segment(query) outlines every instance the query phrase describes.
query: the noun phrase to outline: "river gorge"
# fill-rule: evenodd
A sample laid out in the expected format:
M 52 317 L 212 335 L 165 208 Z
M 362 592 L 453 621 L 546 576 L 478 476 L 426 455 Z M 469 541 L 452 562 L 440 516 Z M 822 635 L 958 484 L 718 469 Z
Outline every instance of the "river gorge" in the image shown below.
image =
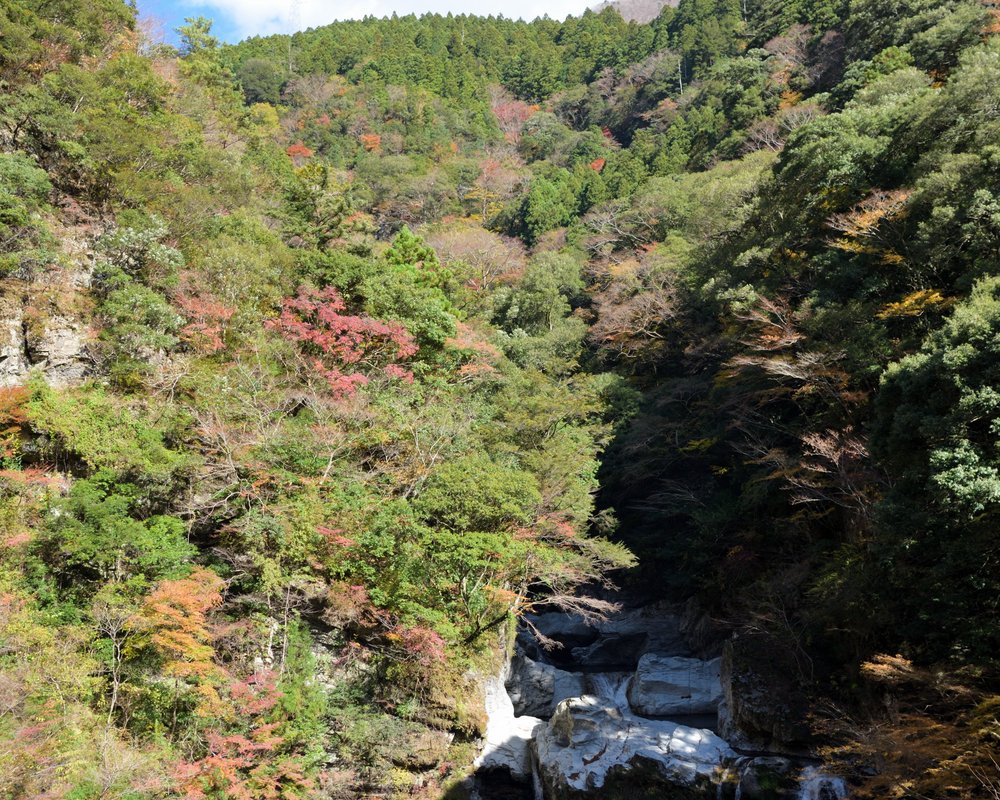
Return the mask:
M 761 739 L 761 730 L 745 730 L 734 717 L 747 716 L 747 704 L 774 705 L 770 712 L 757 708 L 754 714 L 780 714 L 792 709 L 778 691 L 768 698 L 740 696 L 749 666 L 740 659 L 738 649 L 694 607 L 682 608 L 667 604 L 630 605 L 626 599 L 607 619 L 593 623 L 571 614 L 556 612 L 528 617 L 520 628 L 512 654 L 501 674 L 486 681 L 487 731 L 471 794 L 476 800 L 599 798 L 717 798 L 721 800 L 839 800 L 848 796 L 845 781 L 825 768 L 801 743 Z

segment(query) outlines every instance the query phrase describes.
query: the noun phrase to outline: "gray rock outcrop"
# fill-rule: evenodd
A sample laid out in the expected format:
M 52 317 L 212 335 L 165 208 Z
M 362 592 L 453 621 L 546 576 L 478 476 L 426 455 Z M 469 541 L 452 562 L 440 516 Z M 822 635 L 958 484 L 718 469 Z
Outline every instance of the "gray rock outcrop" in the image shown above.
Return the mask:
M 546 638 L 557 643 L 559 648 L 548 653 L 549 658 L 558 666 L 569 664 L 586 664 L 589 670 L 617 671 L 634 669 L 643 654 L 664 652 L 691 655 L 681 628 L 681 617 L 676 607 L 669 604 L 654 604 L 638 608 L 624 609 L 605 620 L 590 624 L 578 616 L 560 612 L 547 613 L 528 618 L 531 626 Z M 526 647 L 530 655 L 540 655 L 534 647 Z
M 93 335 L 85 322 L 92 303 L 87 295 L 92 279 L 94 260 L 90 236 L 74 229 L 56 231 L 63 254 L 54 263 L 33 272 L 11 277 L 0 283 L 0 387 L 23 385 L 33 371 L 37 371 L 51 386 L 65 386 L 80 383 L 91 367 L 90 345 Z
M 530 745 L 537 729 L 543 724 L 540 719 L 528 716 L 515 716 L 514 707 L 505 687 L 505 675 L 487 679 L 485 690 L 485 705 L 488 721 L 482 750 L 474 763 L 475 768 L 482 771 L 499 770 L 509 772 L 510 776 L 519 780 L 530 781 L 533 772 Z
M 84 325 L 78 320 L 55 314 L 45 320 L 43 324 L 28 327 L 25 344 L 30 360 L 30 367 L 40 369 L 49 384 L 55 386 L 64 386 L 78 383 L 86 375 L 88 364 L 86 353 L 88 338 Z
M 22 376 L 26 375 L 30 366 L 26 349 L 26 334 L 24 328 L 24 307 L 21 298 L 0 294 L 0 387 L 8 387 L 22 383 Z
M 541 726 L 536 733 L 534 745 L 539 771 L 547 798 L 569 797 L 582 792 L 598 792 L 609 778 L 628 780 L 633 771 L 641 775 L 643 783 L 661 781 L 665 791 L 683 788 L 713 798 L 726 763 L 736 756 L 726 742 L 708 730 L 698 729 L 671 722 L 643 719 L 591 695 L 565 700 L 559 704 L 550 722 Z
M 793 653 L 782 643 L 765 634 L 744 634 L 727 641 L 722 657 L 721 678 L 725 701 L 724 727 L 720 727 L 720 734 L 740 746 L 783 752 L 794 752 L 806 749 L 811 735 L 807 722 L 808 702 L 799 676 L 800 670 Z
M 700 714 L 716 714 L 723 695 L 720 680 L 721 659 L 703 660 L 682 657 L 647 654 L 641 657 L 635 674 L 628 687 L 628 699 L 633 712 L 645 716 L 662 716 Z
M 586 690 L 585 676 L 580 673 L 565 671 L 544 663 L 534 661 L 522 655 L 513 658 L 511 668 L 511 674 L 506 683 L 516 716 L 524 715 L 545 718 L 550 718 L 558 703 L 565 699 L 582 695 Z

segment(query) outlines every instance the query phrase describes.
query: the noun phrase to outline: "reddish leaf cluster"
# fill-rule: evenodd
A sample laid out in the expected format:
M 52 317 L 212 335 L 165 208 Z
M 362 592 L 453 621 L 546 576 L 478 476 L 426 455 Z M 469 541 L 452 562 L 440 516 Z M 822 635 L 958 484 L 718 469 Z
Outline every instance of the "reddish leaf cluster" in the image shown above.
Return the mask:
M 299 163 L 313 155 L 313 151 L 309 148 L 301 141 L 299 141 L 289 146 L 286 150 L 287 155 L 292 158 L 293 162 Z
M 456 327 L 456 335 L 446 340 L 446 345 L 457 350 L 464 351 L 491 361 L 500 360 L 501 354 L 497 347 L 490 343 L 486 337 L 467 324 L 459 322 Z
M 213 353 L 223 349 L 225 345 L 223 339 L 226 325 L 235 313 L 236 309 L 223 304 L 210 295 L 181 294 L 174 299 L 189 322 L 180 330 L 181 338 L 197 348 Z
M 370 381 L 367 373 L 379 368 L 387 377 L 412 381 L 412 374 L 398 363 L 414 355 L 418 349 L 413 339 L 400 323 L 380 321 L 366 315 L 345 314 L 346 304 L 336 288 L 315 289 L 303 286 L 295 297 L 285 299 L 280 316 L 268 322 L 268 327 L 279 332 L 285 339 L 299 345 L 313 369 L 324 377 L 336 397 L 352 396 L 357 389 Z
M 381 143 L 381 136 L 376 133 L 368 133 L 359 135 L 359 140 L 366 151 L 371 152 L 376 152 L 380 149 Z
M 378 611 L 374 606 L 365 588 L 360 585 L 353 585 L 339 582 L 331 585 L 326 597 L 323 621 L 332 626 L 339 627 L 357 626 L 368 627 L 375 624 L 378 618 Z
M 463 381 L 469 381 L 484 378 L 489 378 L 498 374 L 495 365 L 501 356 L 500 351 L 481 335 L 464 323 L 458 323 L 456 336 L 447 340 L 446 345 L 460 352 L 465 362 L 458 368 L 458 374 Z
M 412 383 L 414 379 L 413 373 L 397 364 L 388 364 L 383 368 L 383 372 L 388 378 L 401 380 L 407 383 Z
M 18 450 L 22 427 L 27 423 L 28 418 L 25 406 L 29 395 L 25 387 L 0 388 L 0 457 L 9 458 L 15 455 Z
M 180 764 L 173 774 L 186 800 L 201 800 L 224 797 L 228 800 L 269 800 L 297 796 L 312 787 L 312 782 L 306 775 L 300 757 L 287 751 L 287 744 L 276 723 L 267 721 L 269 713 L 274 709 L 283 694 L 277 689 L 277 679 L 273 672 L 269 671 L 244 682 L 234 683 L 229 690 L 239 730 L 207 732 L 205 736 L 208 752 L 201 759 Z
M 408 625 L 401 622 L 390 612 L 375 605 L 363 586 L 339 583 L 332 586 L 326 597 L 326 609 L 323 616 L 324 622 L 342 628 L 353 628 L 367 640 L 387 649 L 396 661 L 427 667 L 446 660 L 446 642 L 442 636 L 429 627 Z
M 600 157 L 595 159 L 589 164 L 590 168 L 596 172 L 601 172 L 606 164 L 606 159 Z
M 396 643 L 402 648 L 404 657 L 408 660 L 416 662 L 424 666 L 443 661 L 446 653 L 444 639 L 437 633 L 429 628 L 420 626 L 408 627 L 401 625 L 396 625 L 387 635 L 388 639 Z
M 492 110 L 506 141 L 510 143 L 517 143 L 526 120 L 540 109 L 537 105 L 531 105 L 516 99 L 504 97 L 495 97 L 492 106 Z
M 332 529 L 325 526 L 317 526 L 316 530 L 325 538 L 325 540 L 338 547 L 350 547 L 356 544 L 354 540 L 344 536 L 344 531 L 339 529 Z

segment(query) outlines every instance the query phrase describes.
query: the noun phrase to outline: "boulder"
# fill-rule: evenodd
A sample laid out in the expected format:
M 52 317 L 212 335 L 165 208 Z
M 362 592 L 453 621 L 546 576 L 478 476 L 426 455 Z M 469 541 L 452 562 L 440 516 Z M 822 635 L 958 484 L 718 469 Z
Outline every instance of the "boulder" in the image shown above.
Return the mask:
M 744 800 L 795 800 L 798 786 L 797 776 L 799 768 L 788 759 L 772 756 L 750 758 L 740 766 L 737 796 Z
M 710 731 L 693 728 L 671 722 L 642 719 L 590 695 L 561 701 L 549 723 L 538 728 L 535 737 L 535 750 L 539 772 L 547 798 L 569 798 L 603 789 L 606 781 L 625 787 L 643 785 L 644 796 L 715 797 L 723 766 L 736 755 L 725 742 Z M 599 797 L 613 796 L 606 789 Z
M 572 697 L 583 695 L 586 691 L 585 676 L 580 673 L 568 672 L 547 664 L 541 663 L 522 655 L 513 658 L 510 674 L 506 682 L 507 690 L 512 702 L 515 715 L 520 716 L 525 715 L 549 719 L 559 701 Z
M 716 713 L 723 696 L 720 680 L 721 659 L 703 660 L 681 657 L 646 654 L 641 657 L 635 674 L 628 687 L 628 699 L 633 712 L 645 716 L 663 716 Z

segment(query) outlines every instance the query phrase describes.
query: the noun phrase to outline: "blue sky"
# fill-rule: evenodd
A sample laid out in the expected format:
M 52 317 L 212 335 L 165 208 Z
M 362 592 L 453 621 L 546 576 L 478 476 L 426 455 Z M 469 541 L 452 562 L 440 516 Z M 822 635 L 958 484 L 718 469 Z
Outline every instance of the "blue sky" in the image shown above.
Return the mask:
M 140 15 L 156 17 L 163 22 L 167 41 L 176 42 L 174 30 L 186 17 L 202 15 L 215 20 L 213 31 L 223 40 L 233 42 L 254 34 L 286 33 L 291 30 L 319 26 L 338 19 L 357 18 L 367 15 L 384 16 L 393 13 L 403 14 L 424 12 L 493 14 L 530 19 L 545 14 L 557 19 L 582 12 L 593 0 L 534 0 L 508 0 L 501 5 L 489 4 L 481 0 L 340 0 L 334 3 L 327 0 L 138 0 Z

